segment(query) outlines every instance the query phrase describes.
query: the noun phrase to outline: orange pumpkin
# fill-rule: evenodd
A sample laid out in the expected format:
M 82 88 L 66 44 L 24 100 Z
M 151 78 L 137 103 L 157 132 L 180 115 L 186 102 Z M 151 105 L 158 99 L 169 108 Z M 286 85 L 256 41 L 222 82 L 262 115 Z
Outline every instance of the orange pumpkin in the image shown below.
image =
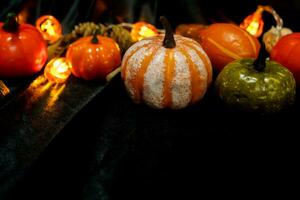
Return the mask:
M 47 60 L 48 55 L 47 50 L 47 46 L 40 33 L 36 28 L 29 24 L 24 23 L 22 24 L 18 24 L 16 16 L 12 13 L 7 14 L 7 19 L 5 23 L 0 22 L 0 77 L 8 77 L 6 78 L 29 76 L 34 74 L 38 72 L 42 69 L 44 65 Z
M 155 108 L 167 108 L 178 109 L 183 108 L 200 100 L 204 95 L 208 87 L 212 80 L 212 69 L 210 61 L 208 57 L 199 44 L 194 40 L 178 35 L 174 36 L 170 25 L 165 18 L 161 18 L 166 30 L 166 34 L 148 38 L 136 43 L 128 49 L 123 58 L 121 67 L 122 69 L 121 73 L 127 90 L 131 98 L 137 103 L 144 102 L 148 105 Z
M 226 23 L 217 23 L 211 25 L 205 29 L 200 32 L 201 36 L 200 43 L 205 51 L 208 55 L 211 61 L 213 66 L 217 71 L 221 71 L 224 67 L 226 65 L 230 62 L 238 59 L 245 58 L 257 58 L 260 47 L 259 41 L 253 36 L 246 32 L 246 31 L 235 25 Z
M 100 78 L 104 78 L 111 72 L 119 66 L 121 62 L 121 56 L 119 47 L 117 43 L 113 39 L 106 37 L 99 36 L 93 35 L 95 36 L 90 36 L 84 37 L 71 44 L 68 48 L 66 55 L 66 59 L 71 63 L 72 69 L 71 67 L 72 74 L 79 78 L 82 78 L 86 80 L 91 80 Z

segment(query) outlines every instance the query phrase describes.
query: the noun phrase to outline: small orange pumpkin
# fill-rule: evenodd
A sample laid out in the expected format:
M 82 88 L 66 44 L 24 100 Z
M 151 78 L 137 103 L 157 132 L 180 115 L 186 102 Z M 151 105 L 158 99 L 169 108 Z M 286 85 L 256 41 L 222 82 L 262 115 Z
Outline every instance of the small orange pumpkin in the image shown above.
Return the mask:
M 82 78 L 86 80 L 91 80 L 100 78 L 104 79 L 107 75 L 119 66 L 121 62 L 121 56 L 120 49 L 117 43 L 112 39 L 107 37 L 99 36 L 96 35 L 84 37 L 71 44 L 68 48 L 66 55 L 66 59 L 71 63 L 72 69 L 71 67 L 72 74 L 79 78 Z
M 210 61 L 208 57 L 199 44 L 194 40 L 178 35 L 174 36 L 171 27 L 166 18 L 160 18 L 166 30 L 166 34 L 148 38 L 134 44 L 124 55 L 121 67 L 122 69 L 121 73 L 127 90 L 131 98 L 137 103 L 144 102 L 148 105 L 155 108 L 167 108 L 178 109 L 183 108 L 200 100 L 204 95 L 208 87 L 212 80 L 212 69 Z
M 226 65 L 230 62 L 238 59 L 245 58 L 257 58 L 260 48 L 260 44 L 258 40 L 247 32 L 239 27 L 233 24 L 225 23 L 216 23 L 209 26 L 208 28 L 204 29 L 200 32 L 201 36 L 200 43 L 205 51 L 208 55 L 211 60 L 213 67 L 217 69 L 217 71 L 221 71 L 224 67 Z

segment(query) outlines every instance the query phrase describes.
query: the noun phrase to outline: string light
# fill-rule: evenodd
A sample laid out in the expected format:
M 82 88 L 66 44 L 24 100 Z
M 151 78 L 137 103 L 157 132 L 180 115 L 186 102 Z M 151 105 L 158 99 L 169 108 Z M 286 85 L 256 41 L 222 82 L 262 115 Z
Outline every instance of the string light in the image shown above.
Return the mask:
M 44 15 L 37 19 L 36 24 L 36 28 L 40 31 L 43 36 L 44 39 L 50 43 L 53 43 L 57 41 L 62 35 L 62 28 L 60 23 L 54 16 L 48 15 Z
M 259 5 L 254 13 L 246 17 L 242 23 L 241 22 L 240 27 L 244 29 L 252 35 L 256 37 L 260 37 L 263 31 L 264 26 L 264 22 L 262 18 L 262 15 L 264 11 L 268 12 L 268 13 L 272 14 L 276 22 L 276 27 L 279 31 L 282 29 L 283 25 L 283 21 L 274 9 L 270 6 L 265 6 Z
M 63 83 L 67 80 L 71 73 L 71 68 L 70 64 L 65 58 L 61 57 L 62 58 L 55 58 L 50 61 L 46 66 L 44 72 L 45 77 L 51 82 L 59 83 Z
M 139 41 L 145 38 L 154 36 L 158 34 L 156 27 L 148 23 L 142 21 L 134 24 L 132 26 L 131 34 L 133 41 Z

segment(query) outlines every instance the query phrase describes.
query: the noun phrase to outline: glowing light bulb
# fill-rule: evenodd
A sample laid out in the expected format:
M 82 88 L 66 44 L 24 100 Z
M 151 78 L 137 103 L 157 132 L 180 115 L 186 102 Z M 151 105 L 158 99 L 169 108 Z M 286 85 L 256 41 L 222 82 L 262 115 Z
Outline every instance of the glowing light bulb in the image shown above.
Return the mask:
M 133 41 L 139 41 L 145 38 L 150 37 L 157 35 L 158 32 L 156 28 L 152 25 L 148 23 L 144 22 L 140 21 L 142 22 L 138 22 L 134 24 L 133 23 L 133 27 L 131 31 L 131 34 Z
M 258 6 L 257 10 L 251 15 L 247 16 L 244 20 L 240 25 L 241 29 L 242 28 L 252 35 L 256 37 L 258 37 L 262 34 L 264 25 L 264 22 L 262 18 L 262 14 L 264 10 L 264 7 L 262 6 Z
M 71 73 L 71 66 L 69 62 L 64 58 L 53 58 L 46 66 L 44 72 L 45 77 L 51 82 L 59 83 L 63 83 L 67 80 Z
M 10 93 L 10 89 L 5 85 L 3 81 L 0 80 L 0 97 L 3 96 L 5 96 L 9 94 Z
M 50 15 L 46 15 L 37 19 L 36 24 L 36 28 L 40 31 L 43 36 L 44 39 L 50 43 L 53 43 L 57 41 L 62 35 L 62 28 L 60 22 L 54 17 Z

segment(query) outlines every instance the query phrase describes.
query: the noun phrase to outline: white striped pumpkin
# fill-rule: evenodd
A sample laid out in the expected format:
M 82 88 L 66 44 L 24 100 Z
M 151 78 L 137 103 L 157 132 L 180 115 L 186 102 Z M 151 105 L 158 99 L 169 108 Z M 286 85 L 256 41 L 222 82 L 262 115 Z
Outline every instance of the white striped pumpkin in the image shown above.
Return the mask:
M 131 98 L 137 103 L 145 102 L 148 105 L 155 108 L 167 108 L 178 109 L 186 107 L 187 105 L 195 103 L 203 97 L 208 87 L 212 80 L 212 69 L 210 61 L 208 57 L 199 44 L 194 40 L 177 35 L 174 36 L 176 46 L 172 48 L 166 48 L 163 44 L 165 35 L 161 35 L 149 38 L 148 38 L 136 43 L 128 49 L 123 58 L 121 67 L 122 69 L 121 73 L 127 90 Z

